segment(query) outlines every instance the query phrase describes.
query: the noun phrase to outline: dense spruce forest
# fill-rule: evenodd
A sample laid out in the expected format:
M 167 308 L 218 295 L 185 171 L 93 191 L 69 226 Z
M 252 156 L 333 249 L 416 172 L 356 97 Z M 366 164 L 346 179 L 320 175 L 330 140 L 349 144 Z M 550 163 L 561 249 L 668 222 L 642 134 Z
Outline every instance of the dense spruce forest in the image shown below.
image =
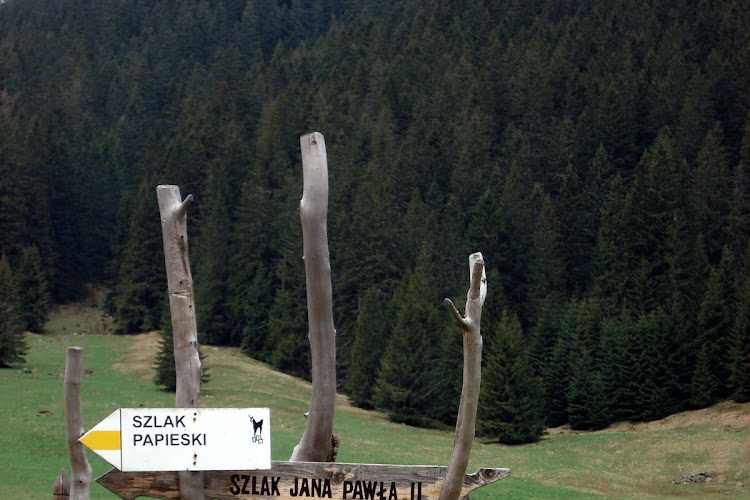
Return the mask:
M 648 420 L 727 399 L 750 401 L 750 3 L 744 0 L 483 1 L 283 0 L 6 0 L 0 4 L 0 250 L 5 256 L 0 264 L 0 359 L 23 355 L 11 333 L 23 328 L 40 332 L 49 302 L 75 301 L 92 281 L 108 285 L 107 306 L 121 334 L 168 328 L 164 263 L 155 185 L 174 184 L 196 197 L 188 218 L 199 333 L 202 344 L 240 346 L 251 356 L 291 374 L 309 378 L 304 271 L 298 206 L 302 182 L 298 136 L 316 130 L 326 136 L 330 174 L 329 234 L 340 386 L 359 407 L 383 409 L 392 419 L 420 426 L 455 420 L 461 381 L 461 337 L 441 301 L 445 296 L 461 302 L 468 285 L 467 255 L 480 250 L 488 263 L 489 293 L 482 319 L 485 359 L 479 418 L 479 433 L 507 443 L 534 441 L 548 425 L 597 430 L 617 420 Z

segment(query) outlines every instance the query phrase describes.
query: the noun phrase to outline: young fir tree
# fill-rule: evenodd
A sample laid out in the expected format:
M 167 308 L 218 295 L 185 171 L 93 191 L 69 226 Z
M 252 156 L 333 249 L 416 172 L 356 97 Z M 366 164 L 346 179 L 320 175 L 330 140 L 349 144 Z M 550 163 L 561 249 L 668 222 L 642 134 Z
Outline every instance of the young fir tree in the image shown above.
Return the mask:
M 217 156 L 209 166 L 205 191 L 206 201 L 199 236 L 196 240 L 195 292 L 198 329 L 201 343 L 215 345 L 240 345 L 242 338 L 241 329 L 236 327 L 237 311 L 231 306 L 236 305 L 235 292 L 230 285 L 237 285 L 230 278 L 235 270 L 232 266 L 234 248 L 230 228 L 238 226 L 233 207 L 236 197 L 234 179 L 239 178 L 238 168 L 247 164 L 249 155 L 240 126 L 234 121 L 226 126 L 224 141 Z
M 308 321 L 306 293 L 306 276 L 303 255 L 303 234 L 298 212 L 293 207 L 298 206 L 301 187 L 290 176 L 282 194 L 283 201 L 278 204 L 271 225 L 272 231 L 277 234 L 279 253 L 275 255 L 274 278 L 275 296 L 268 312 L 268 336 L 266 342 L 269 363 L 275 368 L 286 373 L 307 379 L 311 378 L 310 347 L 308 336 Z
M 242 330 L 242 338 L 241 349 L 249 356 L 265 362 L 268 358 L 268 348 L 267 344 L 269 313 L 273 301 L 271 278 L 267 269 L 263 264 L 258 263 L 251 280 L 245 287 L 243 291 L 243 303 L 236 306 L 235 310 L 242 314 L 242 318 L 239 324 Z
M 692 408 L 703 408 L 711 405 L 718 401 L 719 387 L 719 382 L 717 378 L 711 362 L 712 357 L 709 353 L 710 349 L 706 344 L 700 346 L 696 359 L 696 363 L 691 384 L 691 396 L 689 402 Z
M 611 423 L 609 410 L 610 404 L 602 375 L 597 365 L 598 350 L 602 342 L 602 314 L 601 304 L 593 299 L 570 304 L 567 309 L 567 316 L 572 316 L 567 322 L 573 324 L 567 328 L 572 330 L 569 363 L 569 371 L 566 403 L 568 420 L 572 428 L 598 430 Z
M 570 374 L 571 340 L 570 329 L 566 328 L 567 318 L 559 318 L 559 326 L 560 330 L 550 354 L 549 363 L 542 367 L 543 387 L 546 423 L 550 427 L 557 427 L 564 424 L 568 421 L 567 411 L 568 407 L 567 394 L 570 384 L 569 378 Z
M 731 359 L 732 359 L 730 384 L 732 398 L 737 402 L 743 403 L 750 401 L 750 244 L 744 258 L 737 298 L 737 305 L 735 317 L 731 333 Z
M 602 429 L 611 423 L 609 401 L 605 385 L 600 372 L 594 369 L 593 359 L 589 353 L 584 351 L 572 368 L 567 399 L 568 403 L 567 412 L 570 425 L 572 429 L 593 430 Z
M 533 373 L 526 346 L 524 344 L 521 325 L 515 316 L 510 319 L 505 311 L 492 334 L 493 340 L 486 354 L 486 361 L 483 369 L 480 400 L 477 415 L 477 431 L 479 435 L 486 436 L 505 444 L 518 444 L 535 442 L 541 437 L 545 429 L 542 413 L 541 392 L 538 381 Z
M 175 366 L 173 337 L 172 335 L 171 328 L 158 330 L 159 335 L 158 350 L 154 367 L 155 372 L 153 380 L 156 385 L 161 387 L 168 392 L 176 392 L 176 370 Z
M 50 299 L 47 280 L 43 270 L 40 254 L 36 246 L 25 248 L 22 252 L 20 262 L 16 274 L 16 279 L 18 294 L 18 311 L 19 317 L 27 330 L 38 333 L 42 332 L 49 313 Z
M 0 251 L 10 255 L 14 260 L 19 252 L 19 248 L 25 225 L 24 194 L 22 188 L 23 175 L 19 167 L 21 164 L 17 156 L 18 147 L 14 138 L 16 134 L 14 124 L 10 118 L 9 113 L 0 112 L 0 179 L 3 179 L 0 183 Z
M 451 426 L 455 425 L 458 412 L 463 382 L 463 338 L 462 331 L 456 328 L 455 323 L 449 323 L 445 322 L 441 328 L 440 351 L 438 363 L 438 370 L 440 374 L 438 381 L 438 392 L 435 401 L 434 415 L 440 421 Z M 445 314 L 446 320 L 449 315 Z
M 4 253 L 0 261 L 0 367 L 6 367 L 17 362 L 23 362 L 27 347 L 25 342 L 23 325 L 17 313 L 17 295 L 11 267 Z
M 158 331 L 159 335 L 158 350 L 154 366 L 155 373 L 153 380 L 156 385 L 161 387 L 168 392 L 176 392 L 176 369 L 175 364 L 173 335 L 169 307 L 165 304 L 161 320 L 161 324 L 166 326 Z M 207 366 L 203 362 L 204 356 L 202 351 L 199 346 L 199 357 L 202 363 L 201 385 L 209 381 L 209 372 Z
M 222 192 L 215 187 L 216 191 L 208 201 L 208 208 L 197 245 L 195 273 L 195 298 L 200 343 L 214 345 L 232 345 L 232 312 L 229 306 L 230 293 L 228 286 L 230 252 L 228 235 L 225 226 L 230 225 L 228 205 L 229 201 Z
M 691 406 L 700 407 L 715 403 L 721 398 L 730 395 L 729 383 L 731 370 L 730 347 L 730 332 L 734 318 L 733 305 L 735 298 L 733 278 L 734 274 L 731 251 L 725 246 L 721 263 L 711 271 L 706 291 L 700 306 L 697 321 L 699 334 L 694 348 L 698 353 L 695 372 L 691 385 Z
M 374 391 L 375 406 L 387 413 L 390 420 L 410 425 L 423 426 L 429 425 L 435 418 L 434 411 L 436 391 L 436 362 L 438 358 L 437 321 L 438 307 L 430 301 L 432 289 L 428 278 L 427 253 L 423 250 L 413 271 L 407 273 L 403 280 L 401 289 L 394 298 L 396 310 L 394 326 L 382 357 Z
M 139 186 L 129 217 L 127 234 L 112 290 L 107 300 L 109 309 L 115 318 L 118 333 L 128 333 L 145 332 L 159 328 L 163 305 L 163 295 L 167 285 L 164 263 L 164 256 L 158 206 L 154 190 L 155 184 L 144 180 Z
M 352 403 L 359 407 L 369 409 L 374 408 L 372 398 L 377 374 L 384 349 L 388 339 L 389 326 L 384 297 L 376 287 L 372 287 L 365 292 L 355 326 L 355 337 L 351 357 L 347 387 Z
M 618 420 L 641 421 L 664 417 L 668 410 L 667 389 L 668 385 L 664 379 L 664 362 L 660 355 L 663 346 L 660 337 L 664 319 L 660 313 L 656 312 L 634 319 L 627 313 L 622 314 L 614 332 L 619 338 L 616 343 L 615 365 L 617 385 L 613 391 L 613 416 Z

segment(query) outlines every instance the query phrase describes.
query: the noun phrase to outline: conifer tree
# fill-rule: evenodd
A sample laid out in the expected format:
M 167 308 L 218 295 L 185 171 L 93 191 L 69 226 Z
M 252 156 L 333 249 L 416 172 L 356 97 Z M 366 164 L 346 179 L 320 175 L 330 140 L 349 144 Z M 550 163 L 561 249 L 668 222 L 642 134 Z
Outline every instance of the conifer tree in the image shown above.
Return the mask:
M 613 422 L 620 418 L 617 396 L 619 388 L 624 384 L 629 374 L 622 372 L 619 367 L 620 355 L 624 341 L 620 320 L 616 318 L 607 318 L 602 321 L 601 332 L 597 352 L 595 367 L 599 374 L 608 399 L 610 408 L 609 420 Z
M 455 425 L 460 402 L 463 379 L 463 336 L 456 333 L 455 325 L 444 322 L 439 328 L 441 333 L 439 342 L 440 346 L 439 358 L 437 363 L 439 376 L 437 382 L 438 388 L 435 400 L 434 411 L 435 418 L 448 425 Z
M 228 183 L 227 178 L 221 178 L 223 168 L 218 164 L 210 174 L 208 193 L 208 208 L 204 213 L 205 220 L 201 226 L 201 234 L 197 241 L 195 281 L 196 316 L 200 342 L 204 344 L 217 345 L 227 345 L 231 344 L 232 322 L 232 314 L 229 307 L 230 293 L 228 289 L 230 251 L 228 231 L 224 228 L 231 223 L 229 208 L 229 191 L 227 185 L 215 185 Z
M 565 391 L 566 413 L 571 427 L 578 429 L 601 429 L 610 423 L 610 400 L 596 359 L 601 342 L 602 317 L 600 304 L 596 299 L 569 304 L 566 310 L 564 326 L 569 339 L 570 353 L 567 372 L 568 384 Z
M 18 362 L 23 362 L 27 348 L 23 334 L 23 326 L 18 314 L 18 306 L 16 289 L 11 267 L 7 258 L 3 252 L 0 262 L 0 367 L 5 367 Z
M 664 319 L 659 311 L 633 319 L 629 313 L 622 314 L 614 334 L 620 336 L 616 344 L 617 350 L 615 358 L 616 379 L 618 383 L 613 392 L 614 399 L 613 410 L 615 418 L 619 420 L 641 421 L 664 417 L 670 410 L 667 394 L 668 384 L 664 377 L 664 362 L 660 355 L 663 351 Z
M 729 382 L 731 369 L 730 348 L 730 331 L 735 318 L 734 305 L 735 301 L 733 259 L 729 248 L 725 246 L 720 264 L 712 269 L 697 318 L 698 333 L 697 342 L 694 348 L 703 359 L 697 359 L 696 372 L 691 385 L 692 405 L 704 405 L 706 401 L 715 402 L 720 398 L 730 395 Z M 714 378 L 710 383 L 705 378 Z
M 298 214 L 290 208 L 283 213 L 278 214 L 277 223 L 284 229 L 278 231 L 282 240 L 282 256 L 275 269 L 275 276 L 278 287 L 269 311 L 267 348 L 269 353 L 269 362 L 275 369 L 310 380 L 310 346 L 308 340 L 307 308 L 305 286 L 305 275 L 302 246 L 302 232 Z M 298 195 L 292 194 L 290 189 L 286 196 L 287 206 L 292 206 L 293 201 Z
M 237 321 L 232 330 L 238 330 L 242 336 L 241 346 L 248 355 L 260 360 L 267 360 L 268 356 L 267 344 L 269 311 L 274 300 L 271 258 L 275 253 L 272 244 L 276 234 L 271 227 L 272 202 L 270 193 L 261 180 L 261 173 L 253 166 L 248 173 L 243 185 L 239 205 L 236 211 L 236 223 L 233 229 L 232 240 L 231 267 L 234 271 L 228 276 L 228 287 L 232 291 L 234 299 L 229 303 Z
M 555 427 L 565 424 L 568 420 L 567 410 L 568 406 L 568 390 L 570 386 L 570 366 L 572 333 L 569 314 L 565 313 L 560 320 L 559 326 L 560 330 L 551 353 L 549 362 L 542 370 L 546 422 L 549 427 Z
M 732 177 L 732 198 L 729 218 L 730 232 L 734 237 L 732 249 L 735 256 L 738 260 L 745 250 L 750 239 L 750 116 L 745 126 L 740 149 L 740 158 L 734 170 Z
M 731 370 L 730 387 L 732 398 L 737 402 L 741 403 L 750 401 L 750 244 L 745 253 L 744 263 L 740 274 L 737 298 L 737 307 L 731 333 Z
M 593 294 L 603 300 L 605 305 L 607 314 L 613 317 L 618 314 L 625 302 L 626 290 L 632 280 L 630 246 L 628 240 L 628 228 L 623 208 L 625 202 L 626 190 L 624 181 L 619 172 L 613 176 L 602 210 L 601 223 L 597 237 L 595 257 L 596 267 L 596 275 Z
M 717 402 L 719 397 L 720 389 L 720 383 L 714 371 L 714 367 L 711 362 L 713 357 L 709 346 L 704 344 L 699 346 L 693 376 L 690 387 L 691 395 L 689 401 L 690 405 L 694 408 L 701 408 L 709 406 Z
M 532 238 L 533 244 L 529 260 L 528 285 L 528 298 L 534 308 L 529 319 L 533 324 L 537 322 L 542 306 L 550 307 L 554 304 L 562 304 L 566 298 L 567 292 L 565 284 L 565 258 L 562 241 L 562 236 L 559 231 L 560 221 L 549 197 L 543 196 L 539 217 Z
M 0 178 L 3 182 L 0 182 L 0 251 L 14 259 L 20 252 L 20 245 L 24 231 L 24 200 L 21 185 L 21 176 L 17 164 L 17 148 L 14 143 L 14 130 L 9 116 L 0 107 Z
M 392 421 L 419 426 L 427 426 L 435 418 L 434 409 L 436 390 L 436 362 L 438 358 L 437 305 L 430 300 L 432 296 L 427 265 L 428 254 L 423 249 L 416 267 L 405 275 L 400 290 L 394 297 L 395 316 L 393 329 L 391 333 L 382 358 L 374 390 L 374 400 L 376 408 L 384 410 Z
M 174 354 L 174 348 L 173 335 L 170 312 L 167 299 L 165 305 L 160 323 L 165 326 L 158 331 L 159 336 L 158 345 L 158 350 L 153 367 L 155 371 L 153 379 L 155 385 L 162 387 L 167 392 L 176 392 L 176 368 Z M 201 361 L 202 374 L 201 375 L 201 384 L 208 382 L 210 378 L 208 366 L 203 362 L 204 355 L 199 345 L 199 357 Z
M 574 298 L 580 298 L 588 288 L 593 270 L 593 248 L 596 237 L 596 225 L 598 221 L 591 220 L 595 214 L 590 213 L 592 208 L 588 203 L 584 186 L 577 169 L 569 163 L 558 176 L 560 180 L 559 192 L 555 200 L 555 209 L 556 218 L 559 222 L 560 244 L 561 256 L 563 263 L 562 269 L 568 294 Z
M 524 345 L 521 325 L 516 317 L 509 317 L 505 312 L 492 333 L 493 340 L 486 356 L 479 406 L 477 414 L 477 431 L 479 435 L 486 436 L 505 444 L 519 444 L 535 442 L 541 437 L 545 430 L 542 412 L 540 387 L 531 367 L 526 346 Z
M 664 355 L 673 380 L 669 395 L 679 410 L 684 410 L 691 395 L 690 386 L 697 353 L 694 347 L 695 340 L 698 336 L 697 318 L 710 269 L 704 248 L 702 235 L 683 231 L 680 226 L 685 227 L 684 216 L 677 214 L 670 229 L 669 273 L 671 297 L 664 311 L 672 318 L 668 327 L 668 345 Z
M 390 315 L 386 314 L 385 299 L 376 287 L 367 290 L 361 300 L 361 306 L 355 326 L 355 336 L 346 386 L 353 404 L 359 407 L 368 409 L 373 408 L 373 393 L 378 371 L 391 326 L 387 322 Z
M 595 369 L 593 357 L 585 350 L 576 360 L 572 367 L 567 399 L 568 404 L 567 413 L 571 429 L 598 430 L 605 427 L 611 423 L 610 403 L 601 373 Z
M 156 385 L 161 387 L 168 392 L 176 392 L 176 370 L 175 365 L 173 337 L 171 327 L 159 330 L 158 352 L 155 361 L 154 368 L 155 372 L 153 380 Z
M 709 262 L 714 264 L 720 260 L 723 246 L 727 244 L 729 239 L 728 235 L 731 200 L 731 170 L 723 140 L 723 131 L 720 124 L 716 123 L 712 129 L 708 132 L 697 155 L 697 165 L 694 172 L 695 194 L 700 231 L 703 235 Z
M 263 263 L 259 263 L 255 268 L 255 274 L 250 276 L 250 283 L 246 285 L 242 294 L 243 302 L 235 307 L 235 312 L 243 314 L 237 328 L 241 328 L 242 336 L 241 348 L 248 355 L 256 359 L 266 361 L 268 357 L 269 344 L 267 346 L 269 313 L 273 299 L 271 283 L 271 278 L 268 271 Z
M 164 265 L 164 256 L 159 219 L 158 205 L 154 194 L 155 184 L 145 181 L 140 184 L 132 205 L 128 224 L 127 239 L 124 245 L 115 282 L 107 301 L 110 309 L 117 323 L 117 331 L 121 333 L 130 333 L 145 332 L 159 328 L 164 306 L 164 297 L 167 287 Z
M 201 343 L 216 345 L 239 345 L 243 339 L 242 330 L 237 319 L 247 307 L 243 293 L 253 281 L 253 272 L 258 264 L 258 255 L 251 254 L 235 255 L 238 236 L 243 243 L 250 235 L 239 235 L 239 231 L 249 231 L 251 227 L 238 228 L 239 222 L 235 215 L 235 200 L 238 196 L 234 188 L 235 179 L 240 178 L 240 171 L 248 166 L 250 154 L 242 126 L 234 121 L 224 126 L 222 142 L 217 155 L 208 168 L 205 195 L 206 199 L 201 221 L 197 224 L 201 231 L 196 239 L 195 267 L 196 316 Z M 225 71 L 232 74 L 236 63 L 234 50 L 221 57 L 222 62 L 231 69 Z M 249 210 L 247 194 L 244 190 L 240 194 L 240 207 L 244 210 Z M 250 214 L 244 213 L 242 222 L 247 224 Z M 251 236 L 257 239 L 262 231 L 258 230 Z M 231 108 L 233 103 L 216 103 Z M 240 250 L 250 251 L 251 247 Z M 228 85 L 221 81 L 220 86 Z
M 284 289 L 278 290 L 269 313 L 268 325 L 269 333 L 268 340 L 270 349 L 269 362 L 274 368 L 289 374 L 307 379 L 311 378 L 310 367 L 310 350 L 307 338 L 307 327 L 304 288 L 300 283 L 288 283 Z
M 651 146 L 645 151 L 637 166 L 631 186 L 625 199 L 624 216 L 626 239 L 625 263 L 629 268 L 638 270 L 634 283 L 625 282 L 625 295 L 627 300 L 636 306 L 633 312 L 636 316 L 643 313 L 648 313 L 666 303 L 669 297 L 668 266 L 669 250 L 666 240 L 669 233 L 669 225 L 675 216 L 675 209 L 683 196 L 681 190 L 689 183 L 683 167 L 675 156 L 669 135 L 669 130 L 665 129 L 658 134 Z
M 38 333 L 42 332 L 48 316 L 50 304 L 50 298 L 47 280 L 42 267 L 41 257 L 36 246 L 23 249 L 16 274 L 16 280 L 18 292 L 18 311 L 19 317 L 27 330 Z

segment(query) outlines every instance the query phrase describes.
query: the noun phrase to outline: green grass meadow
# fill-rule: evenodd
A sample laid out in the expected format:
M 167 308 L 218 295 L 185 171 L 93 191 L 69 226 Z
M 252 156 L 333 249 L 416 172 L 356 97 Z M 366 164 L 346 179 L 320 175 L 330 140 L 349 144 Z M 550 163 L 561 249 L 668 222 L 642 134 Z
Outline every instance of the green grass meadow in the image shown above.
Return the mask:
M 468 473 L 479 467 L 510 467 L 511 476 L 472 493 L 472 500 L 498 499 L 713 498 L 750 498 L 750 406 L 727 402 L 705 410 L 675 415 L 662 421 L 635 425 L 619 424 L 600 432 L 584 433 L 555 428 L 537 444 L 511 447 L 476 440 Z M 66 347 L 75 345 L 84 348 L 84 368 L 91 372 L 84 376 L 82 387 L 84 426 L 87 430 L 119 407 L 173 407 L 174 395 L 158 390 L 152 383 L 152 366 L 157 350 L 157 335 L 120 336 L 99 334 L 102 318 L 94 308 L 53 315 L 44 335 L 28 335 L 29 351 L 26 364 L 0 371 L 0 415 L 3 425 L 0 435 L 0 499 L 51 499 L 53 483 L 61 468 L 69 469 L 65 435 L 63 393 Z M 205 363 L 210 369 L 210 380 L 203 388 L 200 405 L 204 407 L 271 407 L 273 460 L 287 460 L 303 432 L 311 388 L 306 382 L 276 372 L 240 353 L 238 349 L 204 347 Z M 453 431 L 418 429 L 388 422 L 382 414 L 353 408 L 342 395 L 338 398 L 334 431 L 341 439 L 338 462 L 447 465 L 452 449 Z M 698 484 L 670 484 L 670 480 L 697 471 L 711 473 L 712 482 Z M 87 453 L 96 478 L 111 467 L 91 452 Z M 116 499 L 114 495 L 94 482 L 91 487 L 91 499 Z M 23 366 L 33 373 L 22 373 Z

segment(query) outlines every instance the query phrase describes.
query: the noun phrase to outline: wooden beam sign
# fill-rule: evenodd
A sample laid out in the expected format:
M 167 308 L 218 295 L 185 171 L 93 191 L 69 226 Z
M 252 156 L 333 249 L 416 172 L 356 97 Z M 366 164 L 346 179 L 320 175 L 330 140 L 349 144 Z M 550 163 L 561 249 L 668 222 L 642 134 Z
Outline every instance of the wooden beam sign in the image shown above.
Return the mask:
M 438 500 L 447 467 L 304 462 L 289 462 L 273 461 L 270 470 L 258 471 L 204 471 L 204 490 L 206 498 L 222 499 L 266 499 L 295 500 L 311 498 L 322 498 L 348 500 Z M 131 500 L 141 496 L 170 500 L 180 500 L 177 472 L 121 472 L 114 469 L 95 480 L 124 500 Z M 510 470 L 503 468 L 482 468 L 473 474 L 465 476 L 460 499 L 467 499 L 470 491 L 496 481 L 510 475 Z
M 117 410 L 81 437 L 79 441 L 121 471 L 192 471 L 238 469 L 269 469 L 271 465 L 270 430 L 270 410 L 266 408 L 130 408 Z

